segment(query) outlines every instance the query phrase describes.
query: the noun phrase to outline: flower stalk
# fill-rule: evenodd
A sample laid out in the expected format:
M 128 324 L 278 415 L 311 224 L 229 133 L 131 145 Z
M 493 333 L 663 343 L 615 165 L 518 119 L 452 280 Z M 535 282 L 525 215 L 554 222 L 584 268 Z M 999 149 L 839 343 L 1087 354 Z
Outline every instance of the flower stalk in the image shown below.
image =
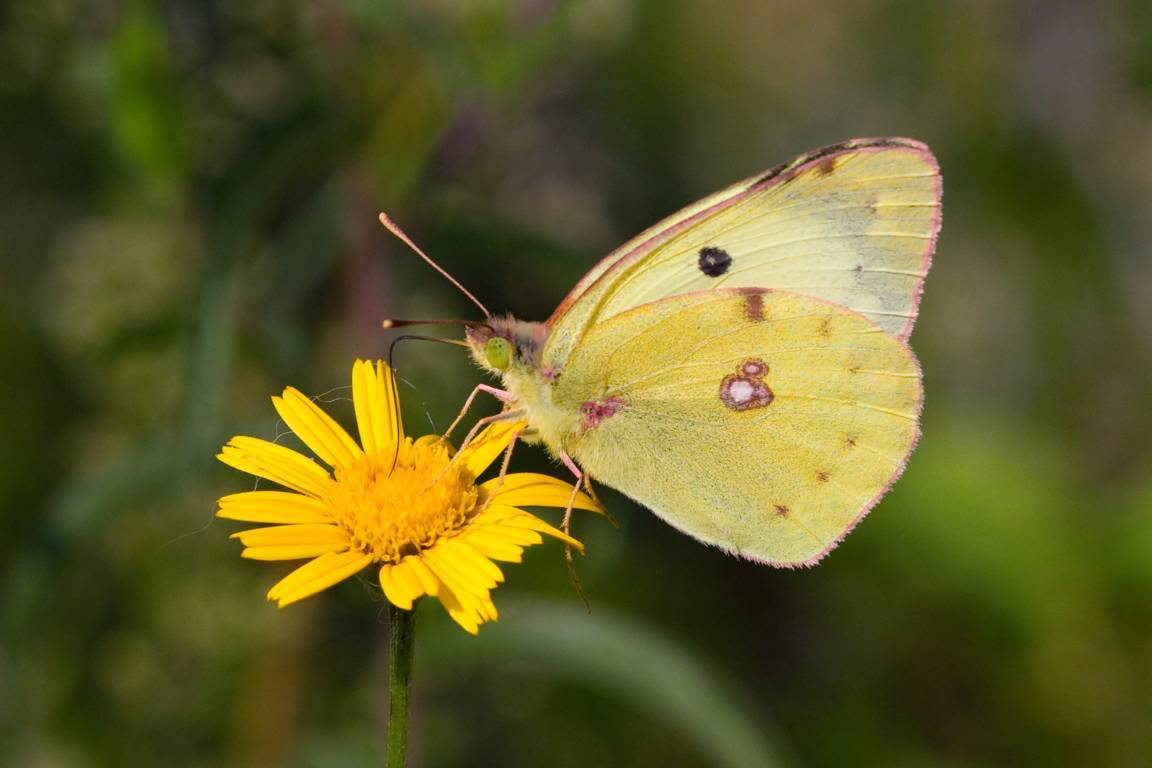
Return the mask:
M 405 610 L 389 603 L 390 646 L 388 663 L 389 705 L 389 720 L 387 740 L 387 768 L 403 768 L 406 764 L 409 716 L 410 678 L 412 668 L 414 651 L 415 609 Z

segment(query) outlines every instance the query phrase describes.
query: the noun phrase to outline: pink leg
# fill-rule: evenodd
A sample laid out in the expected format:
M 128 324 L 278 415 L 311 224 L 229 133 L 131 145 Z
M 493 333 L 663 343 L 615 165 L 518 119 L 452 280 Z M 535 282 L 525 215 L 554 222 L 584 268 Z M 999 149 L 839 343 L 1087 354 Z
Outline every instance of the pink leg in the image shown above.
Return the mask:
M 512 401 L 513 397 L 510 393 L 504 390 L 484 384 L 480 384 L 475 387 L 466 400 L 460 412 L 442 436 L 446 438 L 453 432 L 465 415 L 480 392 L 484 392 L 492 395 L 506 404 Z
M 448 463 L 435 478 L 434 482 L 438 481 L 462 452 L 471 442 L 482 427 L 494 422 L 522 418 L 525 412 L 521 410 L 512 410 L 479 419 L 473 426 L 465 438 L 464 441 L 456 451 Z
M 562 522 L 561 528 L 566 535 L 570 535 L 570 524 L 576 498 L 582 484 L 588 487 L 588 481 L 584 472 L 580 469 L 566 452 L 560 451 L 560 458 L 567 468 L 572 472 L 576 479 Z M 571 545 L 565 543 L 565 558 L 568 571 L 573 584 L 586 610 L 591 613 L 590 605 L 575 569 Z
M 516 419 L 523 417 L 525 412 L 522 410 L 507 410 L 500 413 L 482 418 L 476 421 L 465 437 L 463 441 L 456 452 L 457 455 L 467 447 L 482 427 L 497 421 L 504 421 Z
M 506 449 L 497 480 L 497 488 L 502 487 L 507 473 L 514 448 L 518 441 L 519 437 L 523 430 L 518 430 L 513 436 Z M 482 512 L 486 509 L 491 500 L 492 496 L 490 494 L 483 503 L 479 511 Z
M 593 500 L 600 503 L 588 476 L 582 472 L 569 455 L 562 451 L 561 460 L 577 479 L 577 483 L 573 490 L 562 524 L 565 533 L 569 532 L 570 519 L 574 508 L 574 502 L 581 483 L 584 489 Z M 620 528 L 619 522 L 606 508 L 602 508 L 601 512 L 614 527 Z
M 514 448 L 518 441 L 519 437 L 524 430 L 522 429 L 513 434 L 512 439 L 507 448 L 502 462 L 498 479 L 498 487 L 502 487 L 507 473 Z
M 567 534 L 570 529 L 570 523 L 575 501 L 580 489 L 581 485 L 587 482 L 584 474 L 571 458 L 566 452 L 561 451 L 560 456 L 561 460 L 570 471 L 572 472 L 576 479 L 562 522 L 562 530 Z M 571 558 L 569 550 L 569 560 Z

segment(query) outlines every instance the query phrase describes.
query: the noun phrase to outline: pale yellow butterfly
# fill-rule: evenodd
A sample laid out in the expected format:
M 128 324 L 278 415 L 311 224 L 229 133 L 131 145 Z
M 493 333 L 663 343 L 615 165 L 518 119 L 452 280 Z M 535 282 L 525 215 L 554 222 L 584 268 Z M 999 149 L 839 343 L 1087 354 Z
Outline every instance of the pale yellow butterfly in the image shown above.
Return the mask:
M 941 222 L 941 180 L 936 160 L 926 145 L 906 138 L 856 139 L 817 150 L 712 195 L 653 226 L 595 265 L 544 324 L 494 316 L 467 325 L 466 340 L 478 364 L 501 377 L 504 389 L 480 386 L 508 403 L 502 418 L 526 420 L 525 440 L 541 442 L 574 471 L 578 486 L 590 477 L 626 493 L 678 529 L 739 556 L 779 566 L 813 565 L 839 542 L 893 485 L 918 439 L 922 390 L 919 364 L 907 345 Z

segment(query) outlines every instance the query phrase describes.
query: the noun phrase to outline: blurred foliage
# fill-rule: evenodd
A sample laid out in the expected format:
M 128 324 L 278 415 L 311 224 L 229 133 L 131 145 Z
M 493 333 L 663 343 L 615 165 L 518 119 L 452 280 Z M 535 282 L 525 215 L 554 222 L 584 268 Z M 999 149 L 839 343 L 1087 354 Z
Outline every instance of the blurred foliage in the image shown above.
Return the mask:
M 377 226 L 383 208 L 488 305 L 542 319 L 598 256 L 665 214 L 727 183 L 819 145 L 853 136 L 910 135 L 936 149 L 945 174 L 945 224 L 914 344 L 924 364 L 928 397 L 924 438 L 898 488 L 824 565 L 787 573 L 729 559 L 672 531 L 616 494 L 604 494 L 624 528 L 580 521 L 590 552 L 579 565 L 595 611 L 581 615 L 556 551 L 535 552 L 497 595 L 505 617 L 472 642 L 431 609 L 421 611 L 415 735 L 419 765 L 919 765 L 1070 764 L 1145 765 L 1152 743 L 1152 343 L 1152 144 L 1152 20 L 1147 3 L 732 2 L 613 0 L 324 0 L 315 3 L 16 0 L 0 10 L 0 385 L 0 765 L 360 765 L 379 761 L 383 712 L 381 597 L 365 579 L 281 612 L 262 601 L 277 574 L 241 561 L 211 505 L 242 482 L 210 458 L 230 434 L 277 434 L 268 395 L 291 383 L 349 410 L 345 385 L 352 357 L 384 354 L 383 317 L 473 317 L 471 305 Z M 413 429 L 445 425 L 477 377 L 458 351 L 406 343 L 396 350 Z M 549 468 L 537 450 L 517 452 L 522 469 Z

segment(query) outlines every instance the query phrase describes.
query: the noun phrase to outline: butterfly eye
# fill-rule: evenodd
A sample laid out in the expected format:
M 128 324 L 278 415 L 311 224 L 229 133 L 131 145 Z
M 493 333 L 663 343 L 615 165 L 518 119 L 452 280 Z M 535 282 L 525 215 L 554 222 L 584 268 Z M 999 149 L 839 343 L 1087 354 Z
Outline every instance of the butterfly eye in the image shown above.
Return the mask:
M 507 370 L 511 362 L 512 352 L 512 345 L 508 340 L 502 337 L 493 337 L 487 341 L 485 348 L 485 356 L 490 366 L 495 369 L 502 371 Z

